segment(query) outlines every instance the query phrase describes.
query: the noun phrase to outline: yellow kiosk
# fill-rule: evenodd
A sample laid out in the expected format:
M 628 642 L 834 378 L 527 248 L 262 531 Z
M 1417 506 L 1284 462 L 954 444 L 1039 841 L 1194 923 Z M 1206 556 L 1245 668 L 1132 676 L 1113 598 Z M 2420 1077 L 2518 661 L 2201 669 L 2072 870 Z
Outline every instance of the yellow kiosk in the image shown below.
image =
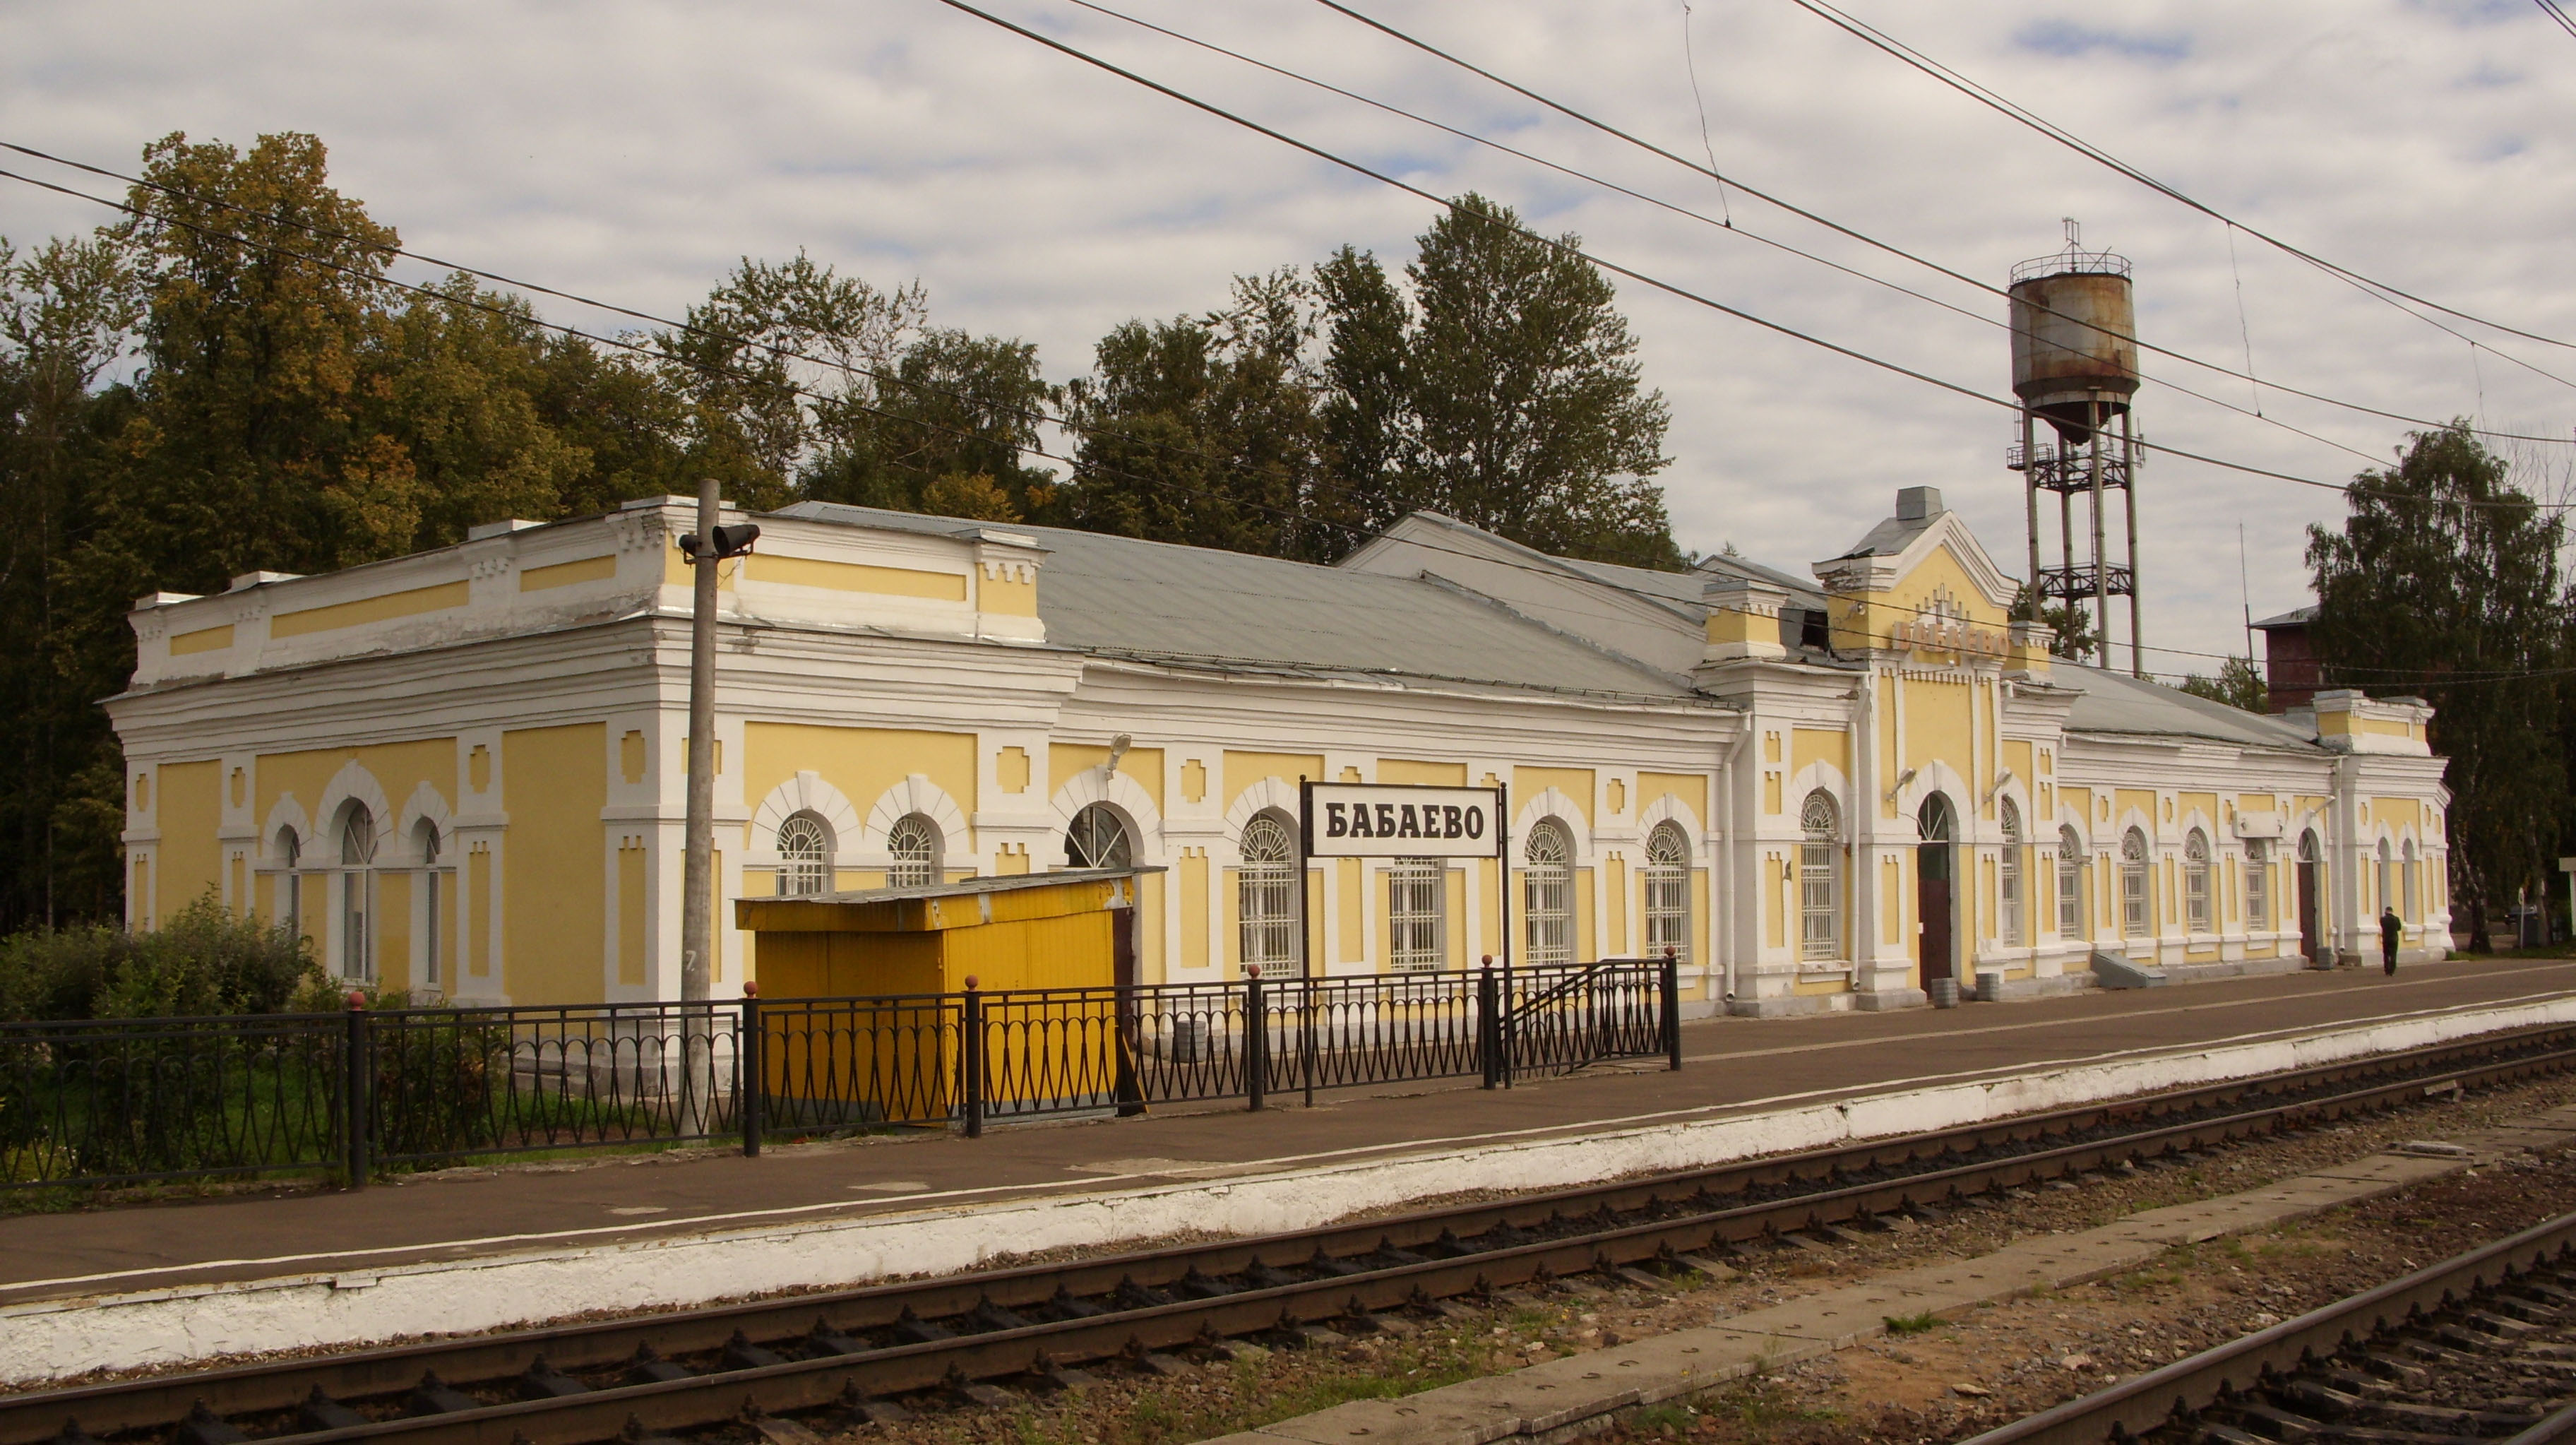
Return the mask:
M 987 1111 L 1007 1113 L 1015 1099 L 1097 1098 L 1101 1107 L 1134 1108 L 1131 1041 L 1124 1038 L 1121 986 L 1137 982 L 1133 924 L 1138 875 L 1160 869 L 1130 868 L 983 877 L 958 882 L 815 895 L 736 899 L 736 925 L 749 933 L 759 997 L 762 1112 L 772 1127 L 964 1122 L 974 1131 Z

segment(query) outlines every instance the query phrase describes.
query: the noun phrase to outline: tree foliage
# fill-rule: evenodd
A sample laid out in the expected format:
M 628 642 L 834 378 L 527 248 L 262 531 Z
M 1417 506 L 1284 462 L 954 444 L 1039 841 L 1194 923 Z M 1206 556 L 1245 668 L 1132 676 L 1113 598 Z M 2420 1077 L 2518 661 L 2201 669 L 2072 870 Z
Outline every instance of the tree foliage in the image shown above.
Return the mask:
M 807 257 L 739 261 L 677 325 L 600 339 L 550 329 L 526 301 L 458 274 L 419 284 L 395 274 L 398 233 L 330 182 L 326 147 L 309 134 L 265 135 L 246 148 L 173 134 L 147 147 L 129 218 L 89 236 L 0 253 L 0 618 L 16 645 L 0 655 L 0 735 L 13 785 L 0 791 L 0 932 L 120 915 L 125 767 L 98 700 L 123 690 L 133 666 L 132 601 L 150 592 L 217 593 L 245 572 L 317 573 L 456 542 L 478 523 L 597 514 L 632 498 L 691 492 L 712 473 L 735 502 L 761 509 L 810 498 L 1005 522 L 1067 525 L 1325 562 L 1411 509 L 1429 506 L 1551 551 L 1678 566 L 1657 487 L 1667 409 L 1640 381 L 1634 338 L 1594 269 L 1521 232 L 1510 212 L 1471 195 L 1427 231 L 1401 279 L 1347 246 L 1321 264 L 1237 278 L 1229 304 L 1207 314 L 1116 326 L 1096 346 L 1089 374 L 1057 386 L 1028 341 L 934 326 L 919 283 L 884 288 Z M 1073 436 L 1069 473 L 1039 456 Z
M 2270 711 L 2268 684 L 2249 656 L 2228 656 L 2213 677 L 2193 673 L 2180 685 L 2183 691 L 2250 712 L 2263 713 Z
M 2391 468 L 2362 472 L 2347 495 L 2349 514 L 2339 532 L 2311 526 L 2308 549 L 2320 610 L 2312 634 L 2328 685 L 2425 698 L 2437 708 L 2430 735 L 2434 751 L 2448 757 L 2450 871 L 2453 900 L 2466 908 L 2474 947 L 2483 951 L 2495 914 L 2525 889 L 2545 886 L 2567 794 L 2558 670 L 2566 666 L 2570 600 L 2557 560 L 2566 540 L 2564 520 L 2510 483 L 2503 465 L 2462 421 L 2414 437 Z

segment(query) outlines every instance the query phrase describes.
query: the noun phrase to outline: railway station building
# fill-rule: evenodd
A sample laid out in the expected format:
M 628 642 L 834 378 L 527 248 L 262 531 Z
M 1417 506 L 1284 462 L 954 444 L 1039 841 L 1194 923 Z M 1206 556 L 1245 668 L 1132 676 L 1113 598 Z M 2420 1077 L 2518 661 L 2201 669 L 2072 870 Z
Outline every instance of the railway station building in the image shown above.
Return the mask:
M 2401 913 L 2409 958 L 2444 957 L 2449 939 L 2443 780 L 2423 704 L 2327 690 L 2287 715 L 2259 716 L 2050 655 L 2045 630 L 2008 617 L 2016 586 L 1932 488 L 1905 489 L 1887 518 L 1800 575 L 1725 556 L 1675 574 L 1552 557 L 1438 515 L 1414 514 L 1332 567 L 1093 534 L 809 503 L 761 516 L 757 551 L 722 567 L 716 744 L 718 996 L 738 995 L 753 961 L 729 901 L 1079 868 L 1138 866 L 1133 949 L 1144 982 L 1470 968 L 1508 939 L 1521 964 L 1677 954 L 1689 1009 L 1764 1014 L 1919 1005 L 1933 981 L 1996 974 L 2006 994 L 2083 987 L 2102 955 L 2170 969 L 2278 969 L 2374 948 L 2381 907 Z M 128 921 L 148 929 L 198 897 L 300 928 L 335 974 L 467 1003 L 592 1003 L 678 996 L 691 576 L 674 540 L 696 524 L 692 501 L 656 497 L 587 519 L 480 527 L 464 544 L 317 576 L 247 575 L 221 595 L 141 598 L 132 686 L 107 704 L 126 750 Z M 1506 787 L 1509 861 L 1298 857 L 1299 780 Z

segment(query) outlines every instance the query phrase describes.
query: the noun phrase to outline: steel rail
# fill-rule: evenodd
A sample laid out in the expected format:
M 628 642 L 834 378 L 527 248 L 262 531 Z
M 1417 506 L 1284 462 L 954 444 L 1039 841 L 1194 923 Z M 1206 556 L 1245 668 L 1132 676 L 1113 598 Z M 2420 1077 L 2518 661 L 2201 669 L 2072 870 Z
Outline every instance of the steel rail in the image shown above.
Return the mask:
M 2252 1390 L 2267 1374 L 2288 1371 L 2310 1358 L 2320 1358 L 2449 1301 L 2546 1264 L 2576 1248 L 2576 1213 L 2570 1213 L 2266 1329 L 1972 1438 L 1964 1445 L 2093 1445 L 2142 1434 L 2166 1423 L 2177 1411 L 2197 1410 L 2217 1400 L 2223 1392 Z M 2524 1434 L 2539 1441 L 2559 1437 L 2533 1434 L 2551 1425 L 2546 1419 Z
M 776 1342 L 817 1331 L 840 1339 L 913 1321 L 1053 1308 L 1071 1318 L 562 1396 L 292 1434 L 298 1445 L 399 1435 L 422 1441 L 586 1440 L 619 1433 L 630 1416 L 654 1429 L 681 1429 L 739 1416 L 746 1404 L 773 1413 L 828 1406 L 848 1392 L 890 1394 L 1234 1334 L 1402 1307 L 1417 1301 L 1627 1265 L 2043 1180 L 2576 1064 L 2576 1028 L 2550 1027 L 1915 1135 L 1290 1233 L 563 1326 L 0 1397 L 0 1445 L 35 1445 L 76 1419 L 81 1430 L 106 1435 L 166 1428 L 198 1407 L 224 1418 L 294 1410 L 315 1391 L 333 1401 L 402 1394 L 430 1373 L 452 1384 L 487 1384 L 527 1373 L 613 1370 L 647 1348 L 668 1359 L 719 1351 L 735 1340 Z M 1202 1297 L 1105 1310 L 1082 1300 L 1179 1289 Z M 1219 1282 L 1236 1275 L 1318 1269 L 1318 1278 L 1240 1288 Z M 1535 1241 L 1526 1232 L 1594 1218 L 1602 1227 Z M 2019 1145 L 2024 1152 L 1942 1166 L 1944 1157 Z M 2027 1148 L 2048 1136 L 2121 1130 L 2048 1148 Z M 1719 1204 L 1722 1196 L 1795 1189 L 1788 1197 Z M 2245 1109 L 2242 1102 L 2287 1094 L 2288 1100 Z M 2231 1112 L 2155 1122 L 2216 1107 Z M 1465 1244 L 1499 1232 L 1498 1245 Z

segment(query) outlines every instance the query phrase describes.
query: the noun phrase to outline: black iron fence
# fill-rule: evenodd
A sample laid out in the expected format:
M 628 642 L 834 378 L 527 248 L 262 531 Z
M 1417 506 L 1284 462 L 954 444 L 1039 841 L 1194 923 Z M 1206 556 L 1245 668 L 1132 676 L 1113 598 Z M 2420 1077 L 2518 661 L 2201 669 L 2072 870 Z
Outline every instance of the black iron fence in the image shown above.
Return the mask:
M 303 1173 L 362 1183 L 378 1169 L 488 1155 L 732 1140 L 756 1154 L 765 1136 L 901 1127 L 954 1127 L 979 1136 L 987 1122 L 1089 1112 L 1134 1114 L 1154 1105 L 1241 1099 L 1256 1110 L 1276 1095 L 1402 1081 L 1477 1076 L 1487 1088 L 1611 1059 L 1660 1057 L 1679 1068 L 1678 1004 L 1671 961 L 1611 961 L 1565 968 L 920 995 L 545 1008 L 354 1009 L 337 1014 L 0 1025 L 0 1190 Z

